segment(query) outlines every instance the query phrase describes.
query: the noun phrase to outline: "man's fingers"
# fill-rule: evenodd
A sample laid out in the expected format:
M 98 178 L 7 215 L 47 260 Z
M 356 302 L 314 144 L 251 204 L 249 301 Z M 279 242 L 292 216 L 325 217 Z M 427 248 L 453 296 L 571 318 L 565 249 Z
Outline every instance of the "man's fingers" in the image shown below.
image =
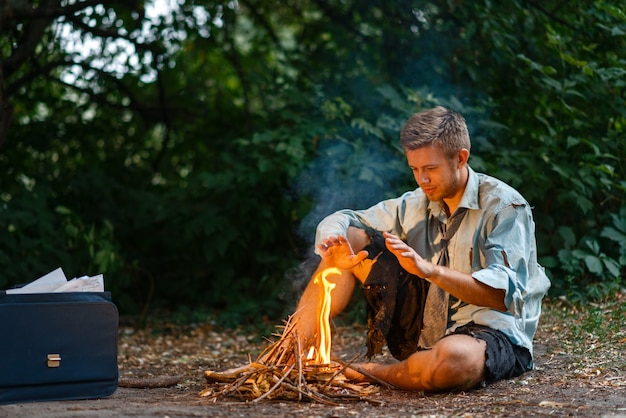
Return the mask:
M 336 237 L 330 236 L 324 240 L 318 246 L 318 248 L 323 249 L 328 249 L 335 246 L 341 246 L 345 245 L 350 246 L 350 244 L 346 237 L 340 235 Z
M 355 255 L 356 263 L 357 264 L 359 263 L 368 257 L 369 253 L 367 252 L 369 251 L 363 250 L 361 251 Z

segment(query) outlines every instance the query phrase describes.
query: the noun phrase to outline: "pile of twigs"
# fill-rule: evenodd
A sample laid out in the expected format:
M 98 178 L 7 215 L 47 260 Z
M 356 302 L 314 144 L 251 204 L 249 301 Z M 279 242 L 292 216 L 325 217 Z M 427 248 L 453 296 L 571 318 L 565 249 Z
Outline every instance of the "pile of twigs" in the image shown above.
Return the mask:
M 264 399 L 273 399 L 317 402 L 329 405 L 339 405 L 343 402 L 356 401 L 365 401 L 378 405 L 382 403 L 369 397 L 378 392 L 378 387 L 370 384 L 347 382 L 342 372 L 351 364 L 338 362 L 330 365 L 307 364 L 301 341 L 296 335 L 293 324 L 290 319 L 286 324 L 280 338 L 268 346 L 259 356 L 257 360 L 244 366 L 222 372 L 206 371 L 204 376 L 211 385 L 199 395 L 214 400 L 227 396 L 253 402 L 258 402 Z

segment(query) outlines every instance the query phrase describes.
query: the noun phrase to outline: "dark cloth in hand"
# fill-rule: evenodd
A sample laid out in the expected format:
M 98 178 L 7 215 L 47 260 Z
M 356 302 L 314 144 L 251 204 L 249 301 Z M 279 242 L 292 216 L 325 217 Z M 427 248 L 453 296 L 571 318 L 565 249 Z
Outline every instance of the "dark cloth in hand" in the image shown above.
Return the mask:
M 378 233 L 373 236 L 372 243 L 364 249 L 369 252 L 368 259 L 375 260 L 370 272 L 362 286 L 363 292 L 367 302 L 367 324 L 368 328 L 367 341 L 367 357 L 382 353 L 382 348 L 386 343 L 393 357 L 402 360 L 417 351 L 419 337 L 423 324 L 423 313 L 428 287 L 428 282 L 405 271 L 400 265 L 397 259 L 385 246 L 384 238 Z

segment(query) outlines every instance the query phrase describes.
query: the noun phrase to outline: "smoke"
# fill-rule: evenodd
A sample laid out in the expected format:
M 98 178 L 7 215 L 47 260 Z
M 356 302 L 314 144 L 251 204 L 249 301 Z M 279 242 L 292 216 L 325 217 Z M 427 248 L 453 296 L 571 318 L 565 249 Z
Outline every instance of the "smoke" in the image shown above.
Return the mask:
M 295 189 L 298 196 L 307 196 L 312 202 L 312 208 L 300 223 L 298 234 L 308 243 L 312 245 L 317 224 L 326 216 L 340 209 L 365 209 L 384 199 L 397 196 L 398 181 L 409 173 L 403 156 L 388 145 L 375 138 L 366 138 L 356 144 L 338 140 L 327 140 L 320 143 L 318 156 L 302 174 L 295 184 Z
M 306 252 L 300 265 L 287 273 L 288 279 L 294 284 L 296 292 L 301 292 L 319 263 L 319 257 L 314 252 L 314 238 L 317 225 L 325 217 L 340 209 L 365 209 L 385 199 L 397 196 L 403 192 L 401 185 L 406 188 L 410 174 L 403 156 L 399 151 L 373 137 L 366 137 L 352 143 L 341 139 L 328 139 L 320 142 L 317 157 L 293 184 L 292 191 L 297 199 L 308 199 L 311 203 L 311 209 L 300 223 L 297 233 L 306 244 Z

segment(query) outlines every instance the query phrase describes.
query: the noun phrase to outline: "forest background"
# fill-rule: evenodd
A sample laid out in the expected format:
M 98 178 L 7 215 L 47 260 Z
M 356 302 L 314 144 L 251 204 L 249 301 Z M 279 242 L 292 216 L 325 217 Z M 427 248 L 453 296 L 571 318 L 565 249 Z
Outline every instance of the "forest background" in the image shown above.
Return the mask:
M 399 129 L 410 114 L 441 103 L 465 115 L 472 139 L 471 167 L 499 178 L 518 188 L 534 208 L 539 258 L 554 283 L 549 293 L 576 301 L 603 300 L 623 288 L 626 269 L 626 16 L 623 2 L 543 0 L 474 1 L 238 0 L 229 1 L 11 0 L 0 5 L 0 289 L 27 282 L 61 266 L 68 277 L 104 273 L 106 285 L 122 313 L 141 317 L 164 310 L 184 316 L 215 315 L 222 325 L 232 326 L 279 319 L 293 308 L 318 220 L 343 207 L 359 209 L 416 187 L 398 144 Z

